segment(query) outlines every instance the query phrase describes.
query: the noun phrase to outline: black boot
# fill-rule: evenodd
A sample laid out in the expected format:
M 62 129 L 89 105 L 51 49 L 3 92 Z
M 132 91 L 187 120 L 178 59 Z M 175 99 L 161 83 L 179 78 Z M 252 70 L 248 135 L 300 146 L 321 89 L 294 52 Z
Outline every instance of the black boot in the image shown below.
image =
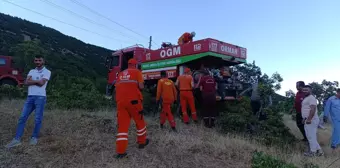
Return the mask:
M 174 132 L 178 132 L 177 131 L 176 127 L 172 127 L 172 131 Z
M 217 126 L 215 124 L 215 119 L 213 118 L 211 118 L 211 126 L 213 127 Z
M 127 157 L 127 153 L 123 153 L 125 154 L 118 154 L 114 157 L 117 159 L 122 159 Z
M 145 148 L 149 143 L 149 139 L 146 139 L 146 140 L 145 144 L 139 144 L 138 148 L 141 149 Z
M 208 128 L 209 128 L 209 119 L 208 118 L 204 118 L 203 120 L 204 122 L 204 126 Z
M 164 125 L 162 124 L 160 124 L 160 128 L 163 129 L 164 127 Z

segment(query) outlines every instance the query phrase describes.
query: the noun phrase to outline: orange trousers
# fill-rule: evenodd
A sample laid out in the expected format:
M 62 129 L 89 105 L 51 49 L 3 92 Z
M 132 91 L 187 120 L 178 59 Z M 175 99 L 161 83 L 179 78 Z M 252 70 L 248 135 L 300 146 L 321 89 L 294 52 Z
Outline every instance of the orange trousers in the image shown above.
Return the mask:
M 146 125 L 142 112 L 143 108 L 142 103 L 140 100 L 124 100 L 117 102 L 117 114 L 118 132 L 116 142 L 116 151 L 118 154 L 122 154 L 126 153 L 126 151 L 128 144 L 128 132 L 130 124 L 131 118 L 135 121 L 136 126 L 137 130 L 137 143 L 140 144 L 145 144 L 146 142 Z
M 167 118 L 170 124 L 170 126 L 174 128 L 176 125 L 173 115 L 171 111 L 171 103 L 163 103 L 162 106 L 162 111 L 160 115 L 160 124 L 163 125 L 166 121 Z
M 192 91 L 180 91 L 180 102 L 182 110 L 183 117 L 183 121 L 186 123 L 187 123 L 189 122 L 189 118 L 187 112 L 187 105 L 189 105 L 191 111 L 191 115 L 193 120 L 197 121 L 197 116 L 196 112 L 194 96 Z

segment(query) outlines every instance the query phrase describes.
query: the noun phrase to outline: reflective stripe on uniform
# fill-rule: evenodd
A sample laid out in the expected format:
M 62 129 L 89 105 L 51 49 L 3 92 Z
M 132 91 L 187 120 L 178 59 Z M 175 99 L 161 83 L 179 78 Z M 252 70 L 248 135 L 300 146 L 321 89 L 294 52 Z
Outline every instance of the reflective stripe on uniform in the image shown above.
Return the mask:
M 126 135 L 127 137 L 128 133 L 118 133 L 117 136 L 122 136 Z
M 128 138 L 117 138 L 116 141 L 121 141 L 126 140 L 127 142 Z
M 192 114 L 196 114 L 196 112 L 192 112 Z
M 146 134 L 146 130 L 142 133 L 137 133 L 137 136 L 141 136 L 145 134 Z
M 139 83 L 135 80 L 123 80 L 116 82 L 116 84 L 125 83 Z
M 136 131 L 139 132 L 139 133 L 145 130 L 146 129 L 146 125 L 145 127 L 139 130 Z

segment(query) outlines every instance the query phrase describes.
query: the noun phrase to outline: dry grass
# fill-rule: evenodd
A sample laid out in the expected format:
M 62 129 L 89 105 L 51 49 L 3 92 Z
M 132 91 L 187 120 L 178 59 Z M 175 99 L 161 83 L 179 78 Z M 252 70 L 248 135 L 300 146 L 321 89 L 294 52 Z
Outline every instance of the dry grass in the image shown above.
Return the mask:
M 128 150 L 129 158 L 127 159 L 118 161 L 114 159 L 115 149 L 115 116 L 113 110 L 104 110 L 96 112 L 76 111 L 66 111 L 56 110 L 46 111 L 41 132 L 41 137 L 38 145 L 34 147 L 28 146 L 28 139 L 33 128 L 33 114 L 28 121 L 23 139 L 23 145 L 14 149 L 6 150 L 3 146 L 11 140 L 15 133 L 16 124 L 22 107 L 23 101 L 5 101 L 0 104 L 0 163 L 0 167 L 12 168 L 13 167 L 21 167 L 25 168 L 36 167 L 115 167 L 145 167 L 149 168 L 154 167 L 161 168 L 165 167 L 198 168 L 208 167 L 215 168 L 219 167 L 238 168 L 244 168 L 251 167 L 251 156 L 253 151 L 257 149 L 276 156 L 282 159 L 300 166 L 305 162 L 310 162 L 317 163 L 322 167 L 337 159 L 324 146 L 327 153 L 325 157 L 314 159 L 307 159 L 301 155 L 302 150 L 296 150 L 292 153 L 285 153 L 273 147 L 268 148 L 238 136 L 228 135 L 222 135 L 214 131 L 198 126 L 186 126 L 177 121 L 179 133 L 173 133 L 167 129 L 163 130 L 158 129 L 158 118 L 147 118 L 148 127 L 148 135 L 151 140 L 149 146 L 142 150 L 138 150 L 135 141 L 135 129 L 133 125 L 130 129 L 129 144 Z M 323 145 L 328 145 L 329 134 L 329 130 L 320 131 L 319 136 Z M 287 125 L 291 126 L 292 132 L 299 136 L 299 131 L 295 128 L 295 123 L 286 117 Z M 340 161 L 332 166 L 333 167 L 340 167 Z

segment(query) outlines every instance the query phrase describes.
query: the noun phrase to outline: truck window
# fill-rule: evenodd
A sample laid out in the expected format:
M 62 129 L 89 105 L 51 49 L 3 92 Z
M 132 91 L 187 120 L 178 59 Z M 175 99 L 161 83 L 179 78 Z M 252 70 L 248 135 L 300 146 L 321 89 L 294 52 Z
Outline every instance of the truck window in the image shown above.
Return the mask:
M 4 58 L 0 58 L 0 66 L 2 66 L 6 65 L 6 60 Z
M 113 56 L 112 59 L 111 64 L 111 68 L 115 66 L 119 66 L 119 56 Z

